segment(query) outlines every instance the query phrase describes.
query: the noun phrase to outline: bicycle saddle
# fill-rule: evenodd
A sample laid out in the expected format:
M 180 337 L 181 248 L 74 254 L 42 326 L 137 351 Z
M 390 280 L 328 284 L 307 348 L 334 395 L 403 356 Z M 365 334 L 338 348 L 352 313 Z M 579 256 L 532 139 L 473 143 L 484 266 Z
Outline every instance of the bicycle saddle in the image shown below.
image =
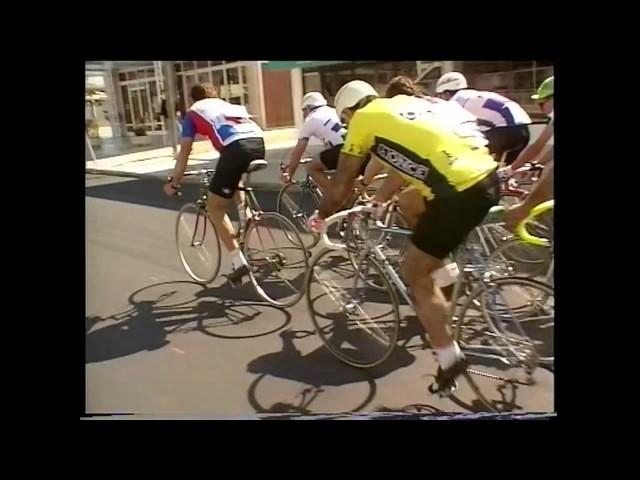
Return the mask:
M 262 159 L 258 159 L 250 162 L 249 166 L 246 173 L 251 173 L 267 168 L 268 164 L 267 160 Z

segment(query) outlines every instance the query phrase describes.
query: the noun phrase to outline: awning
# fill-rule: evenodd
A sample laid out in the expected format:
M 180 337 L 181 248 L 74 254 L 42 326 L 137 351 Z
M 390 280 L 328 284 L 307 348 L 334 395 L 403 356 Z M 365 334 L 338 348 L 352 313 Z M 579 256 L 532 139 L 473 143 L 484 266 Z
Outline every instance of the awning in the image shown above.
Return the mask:
M 312 68 L 317 67 L 337 64 L 344 63 L 350 63 L 347 61 L 268 61 L 262 65 L 264 69 L 275 70 L 289 70 L 297 68 Z

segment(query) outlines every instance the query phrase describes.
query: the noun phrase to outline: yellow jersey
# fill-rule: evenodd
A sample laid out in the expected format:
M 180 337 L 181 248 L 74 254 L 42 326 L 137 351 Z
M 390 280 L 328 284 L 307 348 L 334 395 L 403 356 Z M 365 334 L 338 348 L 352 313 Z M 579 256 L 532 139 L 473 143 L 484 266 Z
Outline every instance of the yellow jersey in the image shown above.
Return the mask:
M 349 123 L 345 142 L 341 151 L 346 154 L 361 157 L 371 151 L 372 157 L 397 171 L 427 199 L 443 198 L 465 190 L 484 178 L 497 167 L 486 146 L 487 140 L 477 127 L 476 118 L 457 103 L 434 98 L 399 95 L 392 98 L 378 98 L 356 111 Z

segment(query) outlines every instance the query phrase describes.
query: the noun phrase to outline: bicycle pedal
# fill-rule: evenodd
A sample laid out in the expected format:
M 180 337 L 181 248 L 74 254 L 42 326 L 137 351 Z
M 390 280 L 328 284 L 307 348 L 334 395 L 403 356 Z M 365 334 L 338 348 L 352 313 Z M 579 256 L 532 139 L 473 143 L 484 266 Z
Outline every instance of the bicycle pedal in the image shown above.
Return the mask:
M 430 385 L 429 385 L 428 389 L 431 394 L 437 394 L 441 398 L 445 398 L 450 396 L 457 390 L 458 386 L 458 381 L 454 380 L 449 382 L 445 385 L 440 385 L 435 381 Z
M 233 271 L 226 276 L 227 279 L 232 288 L 240 288 L 243 284 L 243 278 L 249 274 L 249 269 L 245 265 L 239 269 Z

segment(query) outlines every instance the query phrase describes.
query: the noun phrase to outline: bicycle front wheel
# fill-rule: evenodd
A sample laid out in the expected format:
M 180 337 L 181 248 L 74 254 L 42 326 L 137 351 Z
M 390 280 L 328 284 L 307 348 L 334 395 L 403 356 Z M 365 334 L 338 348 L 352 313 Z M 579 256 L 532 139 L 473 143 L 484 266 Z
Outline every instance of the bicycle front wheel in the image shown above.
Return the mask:
M 500 244 L 489 256 L 487 260 L 487 268 L 492 272 L 498 276 L 524 276 L 542 281 L 552 277 L 550 270 L 552 267 L 552 251 L 550 247 L 530 244 L 518 238 L 514 238 Z
M 371 368 L 384 362 L 393 352 L 397 342 L 400 322 L 399 305 L 396 293 L 379 262 L 374 258 L 368 255 L 361 256 L 355 269 L 350 258 L 355 252 L 325 250 L 314 259 L 308 275 L 306 292 L 308 307 L 313 324 L 323 343 L 333 355 L 346 364 L 360 368 Z M 382 285 L 383 289 L 379 290 L 371 285 Z
M 310 232 L 306 225 L 307 220 L 319 206 L 320 200 L 314 189 L 303 184 L 293 182 L 283 187 L 280 191 L 277 198 L 277 212 L 285 217 L 295 225 L 306 248 L 311 249 L 319 242 L 320 235 Z
M 470 294 L 462 308 L 456 324 L 456 339 L 470 358 L 476 357 L 495 360 L 511 366 L 523 366 L 532 372 L 539 363 L 550 365 L 554 363 L 554 290 L 550 285 L 526 277 L 503 277 L 494 279 L 487 283 L 482 283 Z
M 259 295 L 266 301 L 277 307 L 290 307 L 299 301 L 304 293 L 304 280 L 309 264 L 308 254 L 300 235 L 292 222 L 283 216 L 274 212 L 260 214 L 259 218 L 250 220 L 243 240 L 243 252 L 250 266 L 250 278 Z
M 185 270 L 193 280 L 202 284 L 208 284 L 216 278 L 220 267 L 220 244 L 217 232 L 206 211 L 194 203 L 188 203 L 181 208 L 178 214 L 175 227 L 176 243 L 180 260 Z

